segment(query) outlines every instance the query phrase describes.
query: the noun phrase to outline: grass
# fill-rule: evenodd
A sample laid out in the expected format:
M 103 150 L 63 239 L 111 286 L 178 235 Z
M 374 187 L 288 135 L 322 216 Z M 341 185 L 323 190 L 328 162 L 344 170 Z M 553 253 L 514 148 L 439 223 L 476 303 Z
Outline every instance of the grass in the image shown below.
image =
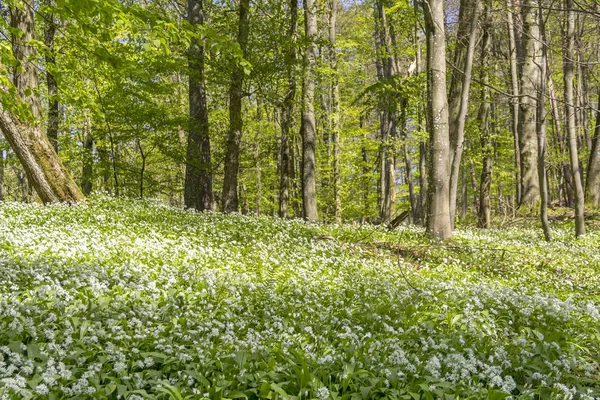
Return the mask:
M 585 238 L 574 241 L 571 225 L 563 222 L 553 225 L 555 241 L 545 244 L 537 227 L 495 230 L 459 229 L 452 243 L 442 245 L 426 238 L 421 228 L 403 227 L 391 233 L 377 227 L 314 225 L 272 218 L 185 212 L 156 203 L 97 198 L 82 206 L 42 206 L 7 203 L 0 205 L 0 399 L 122 398 L 227 399 L 239 398 L 302 399 L 591 399 L 600 397 L 600 229 L 592 227 Z

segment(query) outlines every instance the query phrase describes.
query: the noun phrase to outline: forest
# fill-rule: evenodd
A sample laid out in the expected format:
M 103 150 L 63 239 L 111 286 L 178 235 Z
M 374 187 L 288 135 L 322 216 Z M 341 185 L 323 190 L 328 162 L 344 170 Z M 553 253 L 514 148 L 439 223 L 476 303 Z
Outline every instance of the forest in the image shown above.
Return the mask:
M 510 399 L 600 399 L 600 2 L 589 0 L 0 0 L 0 399 L 405 399 L 409 400 Z

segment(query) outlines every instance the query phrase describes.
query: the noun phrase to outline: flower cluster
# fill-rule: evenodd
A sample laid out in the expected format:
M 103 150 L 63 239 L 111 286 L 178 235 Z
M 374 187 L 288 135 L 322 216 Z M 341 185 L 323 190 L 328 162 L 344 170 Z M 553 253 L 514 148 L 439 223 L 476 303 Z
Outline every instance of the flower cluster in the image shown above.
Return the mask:
M 439 398 L 446 394 L 464 398 L 557 398 L 591 399 L 600 397 L 600 310 L 597 294 L 600 289 L 600 257 L 595 250 L 600 242 L 600 231 L 592 231 L 586 238 L 570 245 L 566 226 L 554 244 L 535 244 L 539 235 L 532 230 L 513 228 L 501 231 L 458 230 L 455 249 L 430 242 L 419 228 L 406 227 L 391 233 L 375 227 L 311 225 L 295 220 L 188 212 L 153 203 L 97 198 L 85 205 L 45 207 L 7 203 L 0 207 L 0 399 L 53 398 L 180 398 L 334 398 L 356 394 L 364 398 Z M 336 237 L 334 241 L 317 239 L 322 233 Z

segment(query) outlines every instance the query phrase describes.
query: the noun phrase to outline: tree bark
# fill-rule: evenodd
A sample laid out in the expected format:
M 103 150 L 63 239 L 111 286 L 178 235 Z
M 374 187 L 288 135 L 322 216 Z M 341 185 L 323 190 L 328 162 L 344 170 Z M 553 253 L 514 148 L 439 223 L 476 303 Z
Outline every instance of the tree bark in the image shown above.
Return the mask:
M 333 181 L 334 203 L 334 218 L 336 224 L 340 224 L 342 220 L 341 185 L 341 172 L 340 165 L 341 161 L 340 134 L 341 129 L 340 124 L 340 113 L 339 82 L 337 61 L 336 34 L 337 0 L 329 0 L 330 13 L 329 18 L 330 63 L 332 72 L 331 101 L 331 128 L 333 140 Z
M 545 30 L 543 15 L 541 5 L 537 9 L 540 37 L 542 45 L 541 59 L 538 65 L 539 73 L 539 78 L 537 90 L 537 108 L 536 112 L 537 116 L 536 132 L 537 140 L 537 151 L 538 155 L 537 164 L 538 179 L 540 199 L 540 216 L 542 227 L 546 241 L 551 241 L 551 233 L 547 215 L 548 195 L 547 180 L 545 164 L 546 134 L 546 79 L 546 66 L 547 52 Z
M 532 206 L 539 200 L 539 186 L 537 166 L 537 149 L 536 128 L 537 88 L 541 87 L 540 75 L 541 55 L 541 46 L 537 0 L 522 0 L 523 33 L 522 48 L 524 62 L 520 79 L 521 83 L 521 91 L 519 117 L 519 130 L 522 188 L 521 204 Z
M 84 194 L 87 195 L 91 194 L 93 187 L 93 153 L 94 139 L 91 133 L 91 127 L 90 118 L 88 117 L 84 128 L 83 147 L 84 151 L 83 158 L 83 163 L 82 174 L 81 187 Z
M 84 200 L 84 196 L 60 161 L 48 138 L 41 128 L 39 122 L 41 118 L 41 104 L 37 96 L 38 86 L 38 76 L 33 64 L 26 60 L 35 59 L 35 49 L 29 43 L 34 37 L 34 13 L 32 4 L 24 2 L 21 8 L 15 6 L 10 9 L 12 27 L 22 32 L 19 37 L 13 36 L 12 41 L 14 58 L 17 64 L 13 74 L 14 82 L 19 95 L 15 100 L 17 104 L 22 101 L 26 103 L 31 114 L 30 118 L 17 117 L 12 110 L 0 104 L 0 128 L 22 165 L 29 181 L 44 203 L 57 202 L 63 202 L 72 203 Z M 0 88 L 7 95 L 7 88 Z
M 490 199 L 492 175 L 493 150 L 492 133 L 490 127 L 490 115 L 491 107 L 489 83 L 489 54 L 491 50 L 492 36 L 490 30 L 491 24 L 490 13 L 487 4 L 485 7 L 485 22 L 483 28 L 483 33 L 481 53 L 481 66 L 480 79 L 482 83 L 482 100 L 478 115 L 478 119 L 481 135 L 482 159 L 482 170 L 480 184 L 479 211 L 479 226 L 483 228 L 489 228 L 491 223 L 491 203 Z
M 480 11 L 479 0 L 474 0 L 471 4 L 473 8 L 471 16 L 468 22 L 462 20 L 460 23 L 469 24 L 470 30 L 466 52 L 464 59 L 464 75 L 460 87 L 461 89 L 459 98 L 451 98 L 451 103 L 458 102 L 458 113 L 456 117 L 450 116 L 450 126 L 449 124 L 451 142 L 453 145 L 451 160 L 450 191 L 450 216 L 451 224 L 454 225 L 456 210 L 458 183 L 464 143 L 464 133 L 469 102 L 469 96 L 473 61 L 476 43 L 478 22 Z M 450 105 L 450 109 L 454 108 Z
M 575 228 L 576 238 L 585 234 L 584 210 L 584 195 L 582 181 L 579 166 L 575 113 L 576 113 L 574 100 L 574 68 L 575 46 L 575 16 L 573 0 L 565 0 L 566 16 L 566 26 L 565 47 L 563 59 L 563 66 L 565 105 L 565 111 L 568 136 L 571 172 L 575 188 L 574 192 L 575 196 Z
M 47 48 L 45 57 L 46 65 L 46 78 L 47 84 L 49 105 L 47 115 L 47 135 L 55 150 L 58 154 L 58 141 L 59 119 L 58 85 L 52 73 L 52 69 L 56 68 L 54 42 L 56 27 L 53 14 L 46 15 L 46 24 L 44 34 L 44 42 Z
M 588 164 L 588 170 L 586 186 L 587 192 L 587 197 L 590 204 L 596 207 L 600 206 L 600 130 L 600 109 L 596 113 L 596 121 L 592 143 L 592 147 L 590 152 Z M 600 108 L 600 92 L 599 90 L 598 99 L 598 108 Z
M 227 144 L 227 148 L 224 165 L 224 175 L 222 199 L 222 211 L 226 213 L 238 211 L 238 201 L 239 154 L 243 127 L 242 108 L 244 76 L 244 70 L 239 65 L 234 68 L 231 80 L 229 94 L 229 128 Z M 249 12 L 250 4 L 249 0 L 240 0 L 239 5 L 239 11 L 238 34 L 237 40 L 244 57 L 247 57 L 247 49 L 249 29 Z
M 316 51 L 317 27 L 316 4 L 314 0 L 305 0 L 304 6 L 305 22 L 306 47 L 304 56 L 305 60 L 303 86 L 302 134 L 302 194 L 304 217 L 307 221 L 316 221 L 318 217 L 317 209 L 316 186 L 316 123 L 314 107 L 315 76 L 316 72 Z
M 189 52 L 189 132 L 187 141 L 186 164 L 184 190 L 184 206 L 200 211 L 213 209 L 213 195 L 208 112 L 207 108 L 204 59 L 204 44 L 196 38 L 192 38 Z M 203 5 L 203 0 L 188 0 L 188 21 L 193 25 L 200 25 L 204 24 Z
M 508 23 L 509 45 L 510 70 L 511 76 L 511 93 L 513 97 L 510 101 L 511 103 L 511 116 L 512 118 L 511 125 L 513 137 L 514 151 L 515 185 L 515 200 L 516 204 L 520 204 L 521 200 L 521 178 L 520 161 L 519 138 L 519 130 L 518 126 L 519 116 L 519 84 L 518 49 L 515 32 L 517 29 L 514 16 L 514 12 L 512 9 L 512 1 L 508 0 L 508 4 L 509 8 L 507 12 Z
M 294 105 L 294 101 L 296 90 L 296 62 L 297 60 L 296 49 L 298 22 L 298 0 L 290 0 L 289 5 L 289 17 L 290 21 L 288 37 L 290 47 L 287 54 L 286 67 L 288 89 L 284 99 L 282 112 L 281 133 L 280 166 L 279 189 L 279 206 L 278 213 L 280 218 L 286 218 L 288 214 L 290 177 L 293 170 L 293 157 L 290 157 L 290 130 L 292 126 L 292 120 Z
M 384 224 L 390 222 L 393 215 L 396 195 L 394 143 L 396 134 L 396 100 L 388 90 L 384 90 L 379 99 L 380 131 L 381 144 L 380 151 L 380 197 L 379 201 L 380 207 L 380 222 Z M 378 79 L 383 85 L 388 86 L 392 84 L 392 79 L 397 73 L 391 34 L 387 21 L 383 0 L 377 0 L 375 4 L 376 48 L 378 63 Z
M 448 102 L 446 90 L 446 47 L 444 9 L 444 0 L 424 0 L 425 25 L 427 38 L 427 72 L 429 97 L 428 102 L 428 111 L 430 120 L 431 160 L 431 172 L 427 229 L 429 234 L 442 240 L 449 239 L 452 235 L 452 229 L 449 211 L 449 176 L 450 170 L 449 166 L 450 148 L 448 118 Z

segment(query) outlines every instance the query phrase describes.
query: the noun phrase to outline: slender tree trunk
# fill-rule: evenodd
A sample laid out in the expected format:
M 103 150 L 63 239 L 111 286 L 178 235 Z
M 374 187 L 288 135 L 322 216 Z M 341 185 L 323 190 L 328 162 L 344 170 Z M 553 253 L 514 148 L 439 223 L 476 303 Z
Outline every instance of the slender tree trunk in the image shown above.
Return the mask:
M 304 6 L 306 43 L 303 88 L 302 135 L 302 194 L 304 217 L 307 221 L 316 221 L 318 217 L 317 209 L 316 186 L 316 124 L 314 106 L 315 78 L 316 70 L 316 53 L 317 25 L 316 4 L 314 0 L 305 0 Z
M 49 103 L 47 115 L 47 135 L 55 151 L 58 153 L 58 141 L 59 119 L 58 87 L 52 71 L 56 67 L 55 60 L 54 40 L 56 28 L 54 17 L 51 13 L 45 16 L 46 24 L 44 34 L 44 41 L 47 48 L 47 52 L 45 56 L 46 66 L 46 75 Z
M 227 143 L 227 150 L 225 155 L 223 188 L 222 199 L 222 211 L 227 213 L 238 211 L 238 188 L 239 166 L 239 154 L 243 127 L 242 108 L 244 76 L 244 70 L 240 66 L 236 66 L 232 74 L 229 95 L 229 112 L 230 124 Z M 239 5 L 238 43 L 245 58 L 247 54 L 247 49 L 249 29 L 249 16 L 250 0 L 240 0 Z
M 394 144 L 396 133 L 396 114 L 395 99 L 390 92 L 385 91 L 380 97 L 379 105 L 380 109 L 380 135 L 381 139 L 380 156 L 381 167 L 380 172 L 380 223 L 386 223 L 390 221 L 394 213 L 394 207 L 396 194 Z M 392 37 L 387 21 L 383 0 L 377 0 L 375 4 L 376 46 L 378 65 L 378 80 L 385 85 L 392 85 L 392 79 L 397 73 L 397 66 L 395 61 Z
M 3 147 L 4 146 L 0 146 L 0 202 L 4 201 L 5 199 L 5 184 L 4 180 L 5 170 L 5 151 Z M 3 140 L 1 139 L 0 139 L 0 144 L 4 145 L 2 144 Z
M 523 64 L 521 78 L 521 91 L 519 117 L 519 131 L 522 183 L 522 193 L 521 204 L 532 206 L 539 200 L 539 184 L 537 166 L 538 150 L 536 135 L 537 94 L 536 90 L 540 85 L 541 46 L 537 0 L 523 0 L 521 9 L 523 21 Z
M 290 157 L 290 131 L 292 126 L 295 92 L 296 94 L 296 63 L 297 59 L 296 50 L 297 33 L 298 25 L 298 0 L 290 0 L 289 5 L 289 16 L 290 22 L 288 34 L 290 43 L 290 47 L 287 54 L 287 79 L 288 89 L 283 104 L 281 128 L 281 143 L 280 162 L 281 164 L 279 182 L 279 208 L 278 213 L 280 218 L 286 218 L 288 214 L 289 202 L 289 198 L 290 176 L 293 176 L 293 157 Z
M 189 51 L 189 132 L 187 142 L 186 164 L 184 190 L 184 203 L 186 207 L 195 209 L 200 211 L 213 209 L 213 193 L 208 112 L 206 96 L 204 57 L 204 43 L 193 37 Z M 203 0 L 188 0 L 188 20 L 193 25 L 204 25 Z
M 537 122 L 536 126 L 537 146 L 538 157 L 537 161 L 538 179 L 540 198 L 540 217 L 543 230 L 546 241 L 551 241 L 551 233 L 547 215 L 548 195 L 547 180 L 545 164 L 546 134 L 546 66 L 547 50 L 544 21 L 541 4 L 537 10 L 537 16 L 539 24 L 540 38 L 542 42 L 542 50 L 540 63 L 538 64 L 539 74 L 539 78 L 537 92 Z
M 428 100 L 428 110 L 430 122 L 431 158 L 431 176 L 427 228 L 429 234 L 440 239 L 449 239 L 452 235 L 452 229 L 449 210 L 449 203 L 450 146 L 448 120 L 448 102 L 446 90 L 446 40 L 445 33 L 444 0 L 424 0 L 425 25 L 427 38 L 427 50 Z
M 412 224 L 416 224 L 418 220 L 419 207 L 414 186 L 414 176 L 411 157 L 409 149 L 408 139 L 409 139 L 407 124 L 407 117 L 408 99 L 402 99 L 401 101 L 400 120 L 403 143 L 402 145 L 405 162 L 405 176 L 409 191 L 409 198 L 411 209 Z
M 91 118 L 87 117 L 86 122 L 84 129 L 83 147 L 84 149 L 82 175 L 81 187 L 84 194 L 87 195 L 91 194 L 93 187 L 93 153 L 94 139 L 91 132 L 91 124 L 90 119 Z
M 472 73 L 472 68 L 477 36 L 477 30 L 480 11 L 479 1 L 475 0 L 472 4 L 473 9 L 470 23 L 470 30 L 467 49 L 464 66 L 464 72 L 459 101 L 459 110 L 457 118 L 450 120 L 450 137 L 453 144 L 453 154 L 451 158 L 450 193 L 450 216 L 451 224 L 454 225 L 459 175 L 462 157 L 464 141 L 464 133 L 469 103 L 469 96 Z
M 483 35 L 481 53 L 481 66 L 480 79 L 482 83 L 482 100 L 478 115 L 478 120 L 481 134 L 482 160 L 482 170 L 480 184 L 479 211 L 479 226 L 483 228 L 489 228 L 491 221 L 491 188 L 492 174 L 493 148 L 492 135 L 489 118 L 491 110 L 490 92 L 488 84 L 489 82 L 489 54 L 491 50 L 492 38 L 490 30 L 491 24 L 490 14 L 488 4 L 485 7 L 485 23 L 483 29 Z
M 596 207 L 600 206 L 600 130 L 600 110 L 596 111 L 596 121 L 590 154 L 588 164 L 588 170 L 586 186 L 587 192 L 587 197 L 590 204 Z M 598 96 L 598 108 L 600 109 L 600 90 Z
M 330 13 L 329 20 L 330 61 L 333 78 L 331 90 L 331 127 L 333 139 L 333 180 L 334 202 L 334 215 L 336 224 L 341 223 L 342 217 L 341 188 L 341 161 L 340 134 L 341 130 L 340 123 L 341 112 L 340 110 L 339 87 L 339 82 L 337 62 L 336 36 L 337 0 L 329 0 Z
M 66 202 L 71 203 L 84 200 L 84 196 L 60 161 L 48 138 L 37 122 L 28 122 L 19 120 L 10 109 L 6 109 L 4 105 L 0 105 L 0 129 L 4 135 L 23 166 L 28 179 L 44 203 L 55 202 Z M 35 48 L 29 44 L 34 38 L 34 17 L 33 5 L 25 1 L 21 7 L 13 6 L 10 11 L 12 27 L 22 32 L 21 37 L 12 37 L 13 53 L 17 64 L 13 74 L 14 80 L 19 96 L 15 99 L 17 103 L 23 101 L 28 105 L 32 115 L 38 122 L 41 118 L 41 104 L 37 96 L 38 84 L 38 76 L 33 64 L 26 60 L 35 59 Z M 0 90 L 7 91 L 4 86 Z
M 574 4 L 573 0 L 565 0 L 566 16 L 566 26 L 565 49 L 563 59 L 563 66 L 565 101 L 565 111 L 567 126 L 571 169 L 575 190 L 575 226 L 576 238 L 585 234 L 584 210 L 584 195 L 582 181 L 579 166 L 576 125 L 575 114 L 576 112 L 574 100 L 574 68 L 575 46 L 575 19 Z
M 520 164 L 519 133 L 518 125 L 519 117 L 519 83 L 518 50 L 515 32 L 516 30 L 514 15 L 512 8 L 511 0 L 508 0 L 509 9 L 507 12 L 509 40 L 509 50 L 511 81 L 511 93 L 513 97 L 510 101 L 511 103 L 511 116 L 512 118 L 511 125 L 513 137 L 514 149 L 515 186 L 515 195 L 516 203 L 520 205 L 521 199 L 521 173 Z

